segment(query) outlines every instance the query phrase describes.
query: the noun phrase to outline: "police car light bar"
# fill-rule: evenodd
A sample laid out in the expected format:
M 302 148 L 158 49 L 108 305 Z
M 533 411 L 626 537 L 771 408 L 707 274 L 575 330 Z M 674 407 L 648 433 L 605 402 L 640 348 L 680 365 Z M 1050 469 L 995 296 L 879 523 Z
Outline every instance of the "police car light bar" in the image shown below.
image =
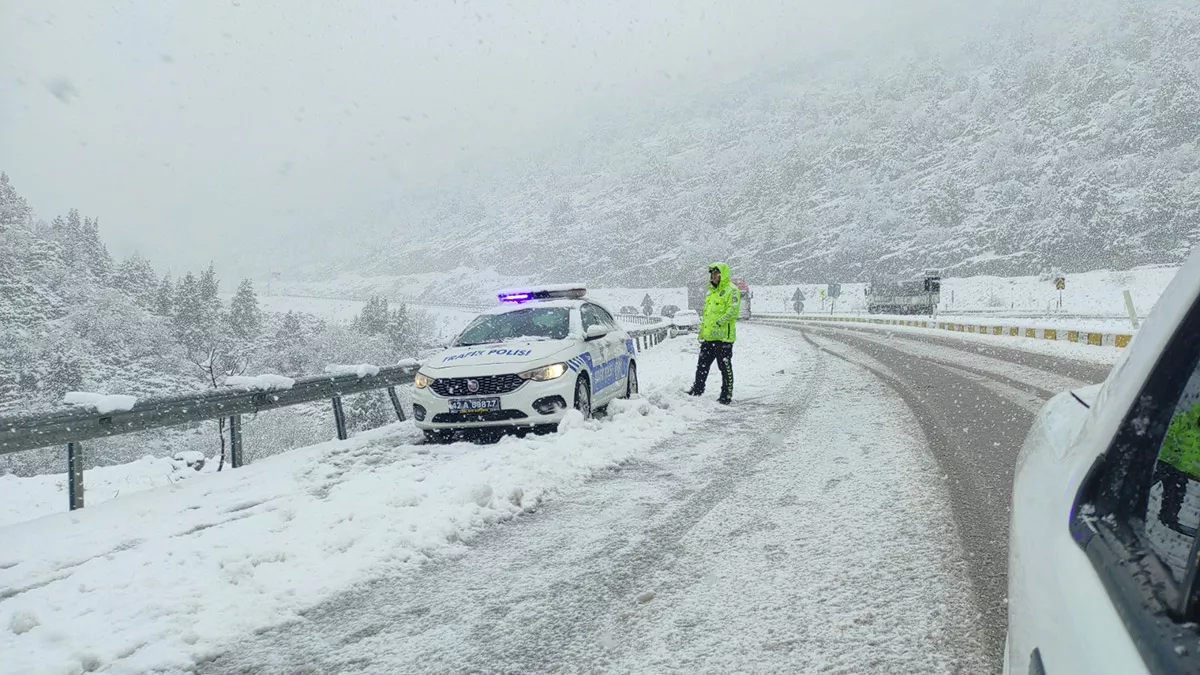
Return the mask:
M 582 299 L 586 294 L 586 287 L 576 284 L 569 284 L 523 289 L 510 289 L 499 291 L 497 295 L 501 303 L 521 303 L 536 300 L 565 299 Z

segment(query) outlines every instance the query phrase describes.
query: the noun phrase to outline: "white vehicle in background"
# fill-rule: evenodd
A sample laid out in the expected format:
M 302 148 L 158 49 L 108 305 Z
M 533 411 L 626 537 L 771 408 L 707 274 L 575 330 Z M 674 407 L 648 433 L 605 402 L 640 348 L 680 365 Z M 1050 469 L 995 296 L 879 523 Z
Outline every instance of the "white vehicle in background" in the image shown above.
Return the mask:
M 429 441 L 450 441 L 456 432 L 553 431 L 571 407 L 588 416 L 617 398 L 628 398 L 638 391 L 635 343 L 606 308 L 586 298 L 586 288 L 573 285 L 506 291 L 499 293 L 500 305 L 476 317 L 448 349 L 426 359 L 414 382 L 413 419 Z
M 671 319 L 672 325 L 678 330 L 682 332 L 693 332 L 698 331 L 700 323 L 700 318 L 697 312 L 693 310 L 681 310 Z
M 1004 664 L 1006 674 L 1200 673 L 1200 463 L 1200 251 L 1183 266 L 1103 385 L 1061 394 L 1045 405 L 1020 452 L 1015 471 L 1010 533 L 1008 625 Z

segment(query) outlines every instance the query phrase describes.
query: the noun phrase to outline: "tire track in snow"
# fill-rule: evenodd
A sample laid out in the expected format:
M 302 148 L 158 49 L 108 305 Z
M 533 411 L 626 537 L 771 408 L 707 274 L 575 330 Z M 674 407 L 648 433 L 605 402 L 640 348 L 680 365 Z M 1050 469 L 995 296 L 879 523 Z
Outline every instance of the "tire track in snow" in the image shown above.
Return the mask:
M 929 358 L 927 353 L 911 353 L 906 343 L 926 341 L 902 337 L 894 343 L 846 331 L 807 327 L 797 329 L 808 342 L 828 353 L 870 370 L 894 390 L 917 416 L 934 457 L 945 472 L 962 543 L 971 562 L 970 572 L 987 629 L 987 651 L 999 662 L 1007 626 L 1007 577 L 1008 531 L 1014 462 L 1037 410 L 1023 393 L 1030 391 L 1025 383 L 985 369 L 964 367 L 957 359 Z M 1047 357 L 960 343 L 953 346 L 961 352 L 988 352 L 989 356 L 1010 358 L 1024 366 L 1043 370 L 1076 382 L 1103 379 L 1105 369 L 1069 361 L 1057 363 Z M 1044 402 L 1052 394 L 1037 388 L 1037 401 Z

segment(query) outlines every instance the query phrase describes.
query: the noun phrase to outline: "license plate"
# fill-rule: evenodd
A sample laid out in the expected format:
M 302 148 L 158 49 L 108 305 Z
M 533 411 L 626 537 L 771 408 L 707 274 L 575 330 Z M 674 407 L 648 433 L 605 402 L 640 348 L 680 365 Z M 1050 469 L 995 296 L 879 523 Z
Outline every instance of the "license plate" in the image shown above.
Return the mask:
M 500 397 L 489 397 L 487 398 L 453 399 L 449 400 L 449 411 L 456 413 L 479 413 L 495 411 L 501 410 Z

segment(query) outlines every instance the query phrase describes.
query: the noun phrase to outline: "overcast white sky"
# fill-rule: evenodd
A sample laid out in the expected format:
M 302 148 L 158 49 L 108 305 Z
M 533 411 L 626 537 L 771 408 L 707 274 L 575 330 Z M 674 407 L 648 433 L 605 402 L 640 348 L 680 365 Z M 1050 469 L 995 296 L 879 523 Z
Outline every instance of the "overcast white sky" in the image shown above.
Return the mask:
M 585 132 L 588 116 L 620 115 L 631 106 L 651 106 L 664 97 L 713 88 L 761 69 L 861 38 L 863 27 L 892 23 L 911 12 L 912 0 L 509 0 L 503 3 L 442 0 L 307 2 L 293 0 L 0 0 L 0 165 L 41 216 L 50 217 L 73 206 L 100 219 L 103 233 L 117 255 L 139 249 L 161 266 L 201 265 L 236 240 L 268 251 L 274 238 L 322 226 L 347 231 L 396 193 L 453 180 L 455 172 Z

